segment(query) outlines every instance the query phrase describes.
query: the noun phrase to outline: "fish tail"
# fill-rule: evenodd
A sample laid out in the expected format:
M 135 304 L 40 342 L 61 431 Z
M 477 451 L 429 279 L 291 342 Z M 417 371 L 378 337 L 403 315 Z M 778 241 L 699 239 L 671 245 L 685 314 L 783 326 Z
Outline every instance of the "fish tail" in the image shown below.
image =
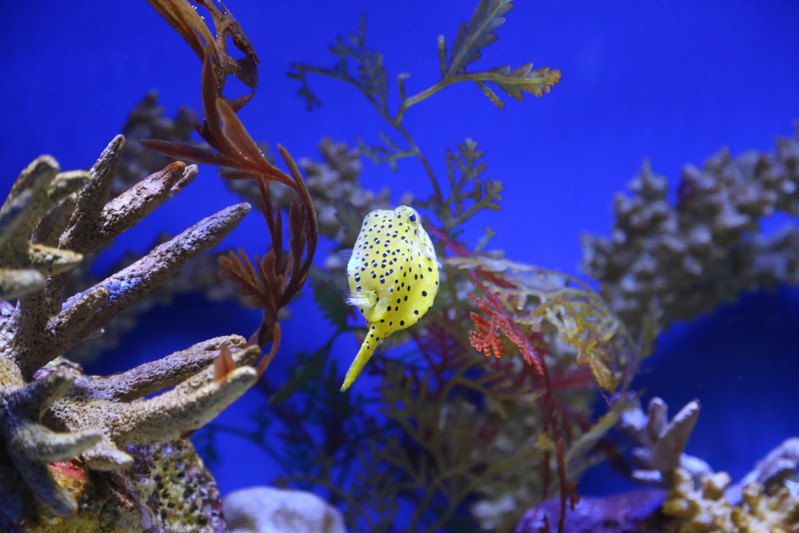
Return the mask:
M 342 386 L 340 390 L 342 392 L 346 391 L 357 378 L 370 358 L 371 358 L 375 351 L 378 343 L 376 342 L 368 342 L 368 338 L 363 341 L 363 342 L 356 356 L 352 362 L 347 372 Z

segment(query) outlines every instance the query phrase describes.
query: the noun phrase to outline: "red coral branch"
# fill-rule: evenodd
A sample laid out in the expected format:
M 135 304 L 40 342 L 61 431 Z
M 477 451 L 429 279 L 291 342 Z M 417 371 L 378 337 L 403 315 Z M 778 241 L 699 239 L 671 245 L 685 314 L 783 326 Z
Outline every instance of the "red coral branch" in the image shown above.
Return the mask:
M 500 334 L 504 334 L 510 341 L 518 347 L 527 363 L 536 369 L 537 373 L 544 378 L 544 393 L 539 400 L 542 416 L 543 430 L 550 435 L 555 444 L 556 464 L 560 493 L 561 512 L 559 517 L 558 532 L 564 531 L 567 501 L 571 503 L 572 510 L 578 498 L 576 490 L 576 483 L 567 481 L 566 476 L 563 430 L 563 416 L 558 409 L 558 404 L 552 394 L 553 389 L 544 360 L 545 350 L 535 345 L 531 339 L 510 316 L 498 296 L 488 291 L 478 277 L 484 272 L 473 270 L 469 274 L 476 287 L 482 291 L 485 296 L 469 295 L 489 318 L 487 319 L 474 312 L 470 313 L 475 326 L 470 333 L 470 339 L 472 346 L 489 356 L 492 351 L 496 357 L 504 354 Z M 543 460 L 543 498 L 548 494 L 551 479 L 551 451 L 546 451 Z M 535 341 L 542 343 L 543 339 L 539 331 Z M 491 273 L 492 278 L 498 276 Z
M 489 321 L 473 312 L 471 316 L 475 324 L 475 328 L 470 334 L 471 343 L 477 349 L 484 352 L 486 356 L 490 355 L 489 348 L 497 358 L 504 354 L 499 331 L 519 348 L 526 362 L 534 366 L 540 375 L 545 375 L 543 356 L 533 344 L 530 339 L 518 326 L 508 314 L 498 296 L 489 292 L 473 272 L 469 272 L 473 282 L 484 293 L 486 297 L 479 297 L 474 294 L 468 294 L 478 305 L 481 310 L 489 316 Z
M 501 340 L 501 336 L 497 330 L 496 317 L 492 315 L 491 322 L 474 312 L 470 312 L 470 316 L 474 323 L 474 329 L 470 334 L 470 341 L 473 347 L 484 352 L 487 357 L 493 353 L 498 358 L 504 355 L 504 350 Z

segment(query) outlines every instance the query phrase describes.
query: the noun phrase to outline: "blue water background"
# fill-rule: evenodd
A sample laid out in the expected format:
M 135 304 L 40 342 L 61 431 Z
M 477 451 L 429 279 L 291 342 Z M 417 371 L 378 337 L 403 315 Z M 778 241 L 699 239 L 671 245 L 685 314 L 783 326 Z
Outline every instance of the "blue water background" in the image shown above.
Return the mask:
M 502 95 L 508 107 L 501 112 L 473 85 L 457 85 L 408 111 L 407 126 L 440 176 L 445 174 L 444 150 L 470 136 L 484 149 L 489 175 L 504 182 L 503 212 L 478 216 L 465 238 L 473 244 L 486 224 L 498 233 L 491 246 L 506 250 L 511 259 L 578 274 L 581 232 L 608 235 L 612 223 L 611 202 L 648 158 L 655 172 L 669 177 L 673 192 L 683 164 L 700 165 L 723 146 L 738 154 L 750 149 L 773 151 L 775 136 L 794 136 L 793 121 L 799 117 L 799 4 L 793 1 L 750 1 L 661 2 L 600 1 L 519 2 L 475 69 L 532 62 L 563 70 L 562 82 L 542 99 L 526 96 L 523 104 Z M 40 153 L 54 154 L 64 169 L 87 168 L 122 125 L 128 112 L 150 89 L 157 89 L 170 117 L 181 104 L 200 110 L 199 62 L 190 49 L 145 2 L 48 1 L 4 4 L 3 81 L 0 88 L 0 181 L 6 191 L 22 168 Z M 357 29 L 360 12 L 366 12 L 367 44 L 383 51 L 394 106 L 397 102 L 395 76 L 409 71 L 408 92 L 420 90 L 439 78 L 436 38 L 442 32 L 452 44 L 459 23 L 470 16 L 476 2 L 408 0 L 397 11 L 396 3 L 293 1 L 270 2 L 230 0 L 228 4 L 247 32 L 261 57 L 260 90 L 239 116 L 256 139 L 284 145 L 295 157 L 318 157 L 317 143 L 324 135 L 354 144 L 359 136 L 370 143 L 389 129 L 353 87 L 322 79 L 310 80 L 323 105 L 311 114 L 294 94 L 299 86 L 284 75 L 293 60 L 330 66 L 334 58 L 326 51 L 336 35 Z M 673 411 L 694 397 L 702 400 L 702 413 L 688 451 L 737 477 L 783 439 L 799 433 L 796 388 L 799 377 L 799 291 L 785 288 L 775 295 L 755 294 L 690 324 L 680 324 L 665 335 L 635 384 L 667 400 Z M 205 304 L 200 297 L 179 297 L 171 309 L 156 309 L 93 372 L 103 373 L 127 368 L 209 337 L 235 332 L 247 335 L 259 324 L 258 314 L 227 304 Z M 237 201 L 211 168 L 203 168 L 195 183 L 122 238 L 101 260 L 109 266 L 127 249 L 145 251 L 157 231 L 179 232 L 200 218 Z M 279 468 L 247 440 L 231 436 L 218 441 L 223 463 L 212 468 L 223 492 L 270 482 Z M 327 328 L 308 293 L 292 305 L 295 318 L 284 323 L 284 343 L 269 373 L 278 377 L 292 366 L 292 353 L 315 350 L 327 337 Z M 363 185 L 426 196 L 431 190 L 417 162 L 407 159 L 396 171 L 364 161 Z M 261 253 L 268 241 L 262 219 L 254 212 L 222 244 Z M 263 407 L 264 398 L 253 390 L 219 418 L 224 423 L 249 429 L 248 413 Z M 585 494 L 612 490 L 617 480 L 605 469 L 590 472 L 580 490 Z M 358 346 L 352 338 L 336 343 L 334 355 L 346 366 Z M 781 226 L 786 217 L 765 221 L 766 232 Z

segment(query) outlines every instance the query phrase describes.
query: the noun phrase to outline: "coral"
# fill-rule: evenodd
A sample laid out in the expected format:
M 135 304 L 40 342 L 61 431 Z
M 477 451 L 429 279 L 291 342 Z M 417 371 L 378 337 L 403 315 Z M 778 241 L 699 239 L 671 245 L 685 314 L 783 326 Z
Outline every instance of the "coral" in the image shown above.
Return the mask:
M 667 499 L 663 506 L 663 511 L 668 515 L 681 519 L 683 524 L 681 531 L 707 532 L 712 531 L 733 531 L 733 525 L 731 519 L 731 506 L 723 497 L 724 491 L 730 483 L 730 476 L 725 472 L 704 474 L 697 482 L 690 473 L 681 468 L 677 468 L 673 474 Z
M 656 176 L 646 163 L 631 185 L 632 198 L 619 194 L 614 205 L 616 221 L 610 238 L 583 236 L 583 270 L 601 283 L 600 293 L 635 335 L 650 335 L 668 327 L 676 320 L 689 320 L 735 298 L 742 291 L 784 283 L 799 283 L 799 235 L 793 226 L 768 238 L 758 233 L 760 218 L 776 212 L 799 214 L 799 139 L 779 139 L 774 153 L 748 152 L 734 159 L 726 150 L 707 161 L 702 171 L 689 165 L 683 171 L 675 205 L 667 201 L 668 184 L 665 178 Z
M 205 533 L 221 533 L 225 531 L 220 495 L 213 479 L 188 440 L 180 439 L 162 444 L 130 446 L 128 450 L 135 460 L 129 468 L 97 474 L 79 459 L 54 464 L 49 468 L 56 482 L 67 490 L 78 507 L 77 512 L 65 517 L 53 515 L 46 509 L 40 509 L 20 529 L 30 533 L 57 531 L 61 533 L 138 533 L 168 531 L 193 531 Z
M 633 454 L 635 465 L 630 476 L 636 481 L 664 485 L 671 479 L 672 472 L 681 467 L 695 477 L 710 472 L 710 466 L 696 457 L 688 456 L 683 453 L 699 415 L 700 405 L 697 399 L 686 404 L 669 422 L 667 415 L 668 407 L 662 399 L 654 396 L 650 401 L 646 414 L 641 408 L 640 401 L 637 397 L 623 409 L 619 424 L 619 428 L 634 445 Z M 626 402 L 622 398 L 617 402 Z
M 771 488 L 782 484 L 799 472 L 799 438 L 791 438 L 786 440 L 756 464 L 755 468 L 744 476 L 739 482 L 729 487 L 725 492 L 725 497 L 731 502 L 738 505 L 742 500 L 742 489 L 750 483 L 755 482 L 767 488 Z
M 211 474 L 204 465 L 188 439 L 179 439 L 159 445 L 132 446 L 130 451 L 136 460 L 129 470 L 114 472 L 113 482 L 121 493 L 127 492 L 142 508 L 142 513 L 148 515 L 150 523 L 143 521 L 145 526 L 149 525 L 149 530 L 164 531 L 187 531 L 222 533 L 226 530 L 222 512 L 221 496 Z
M 799 488 L 789 478 L 797 472 L 799 457 L 796 453 L 799 439 L 794 438 L 787 440 L 771 452 L 748 474 L 737 485 L 730 485 L 730 477 L 726 472 L 708 473 L 697 476 L 680 466 L 676 469 L 671 480 L 667 500 L 662 507 L 665 513 L 680 520 L 680 532 L 734 531 L 743 533 L 790 532 L 799 531 Z
M 110 197 L 115 197 L 143 179 L 169 165 L 174 159 L 144 148 L 138 141 L 144 138 L 153 138 L 175 142 L 188 143 L 190 135 L 199 119 L 191 110 L 182 106 L 172 120 L 164 116 L 164 109 L 157 104 L 157 92 L 151 91 L 130 111 L 122 131 L 126 142 L 111 189 Z M 197 291 L 203 292 L 210 302 L 236 298 L 234 284 L 219 279 L 218 255 L 213 253 L 198 255 L 174 275 L 172 279 L 157 292 L 152 293 L 125 309 L 105 327 L 103 335 L 89 339 L 70 349 L 66 356 L 72 360 L 84 363 L 90 362 L 116 345 L 120 336 L 136 327 L 139 321 L 139 316 L 155 305 L 167 305 L 175 294 Z M 77 292 L 84 287 L 96 284 L 100 279 L 89 268 L 101 248 L 84 256 L 83 264 L 72 271 L 65 290 Z M 108 274 L 123 269 L 141 258 L 141 253 L 127 252 L 120 261 L 110 267 Z M 156 247 L 168 241 L 175 235 L 164 234 L 157 236 L 151 247 Z
M 745 486 L 743 492 L 744 505 L 732 509 L 731 520 L 736 525 L 736 530 L 742 533 L 786 533 L 799 531 L 799 493 L 786 487 L 781 487 L 772 494 L 768 494 L 762 484 L 752 482 Z
M 257 348 L 244 349 L 245 341 L 239 337 L 213 339 L 158 361 L 107 377 L 84 376 L 77 366 L 59 359 L 42 369 L 42 366 L 87 338 L 98 334 L 117 314 L 169 280 L 188 259 L 217 245 L 250 209 L 247 204 L 237 204 L 204 219 L 125 268 L 97 284 L 64 300 L 63 295 L 69 271 L 51 274 L 42 288 L 20 297 L 13 311 L 3 317 L 0 332 L 0 430 L 5 452 L 37 501 L 59 516 L 75 512 L 76 504 L 54 480 L 47 463 L 83 456 L 91 468 L 105 470 L 129 466 L 134 459 L 117 446 L 164 442 L 203 425 L 248 389 L 256 380 L 256 371 L 249 366 L 259 356 Z M 51 246 L 83 255 L 94 251 L 137 223 L 187 185 L 196 173 L 196 167 L 175 163 L 143 180 L 112 200 L 107 199 L 125 140 L 120 135 L 111 142 L 87 175 L 90 179 L 81 190 L 45 213 L 39 202 L 43 189 L 42 180 L 63 185 L 55 160 L 44 155 L 23 173 L 12 191 L 12 197 L 33 196 L 38 215 L 31 237 L 33 250 Z M 210 365 L 224 345 L 235 348 L 238 368 L 219 378 Z M 21 489 L 5 508 L 3 518 L 6 522 L 23 512 Z M 147 399 L 142 397 L 172 387 L 169 392 Z M 23 217 L 30 228 L 32 219 Z
M 27 167 L 20 175 L 0 210 L 0 256 L 2 260 L 0 267 L 0 299 L 12 299 L 43 288 L 48 275 L 61 273 L 75 268 L 82 260 L 81 254 L 68 250 L 31 242 L 30 237 L 34 228 L 41 218 L 61 203 L 65 206 L 75 202 L 74 193 L 91 180 L 90 174 L 82 171 L 59 173 L 57 163 L 50 157 L 42 156 Z
M 77 516 L 90 485 L 68 482 L 58 473 L 75 472 L 74 479 L 83 482 L 101 470 L 119 490 L 112 510 L 96 519 L 106 527 L 223 530 L 214 484 L 201 468 L 196 487 L 181 489 L 182 463 L 195 461 L 189 446 L 142 448 L 186 436 L 206 423 L 256 382 L 276 353 L 280 336 L 278 312 L 298 292 L 307 278 L 317 241 L 316 215 L 298 168 L 285 150 L 279 149 L 292 175 L 279 171 L 265 159 L 234 114 L 253 94 L 230 102 L 221 96 L 227 74 L 233 74 L 254 90 L 257 83 L 257 56 L 234 18 L 212 2 L 198 1 L 211 13 L 217 33 L 215 41 L 207 25 L 187 1 L 151 1 L 203 59 L 203 101 L 206 120 L 198 130 L 215 151 L 170 140 L 150 141 L 164 151 L 227 167 L 226 175 L 258 181 L 261 205 L 273 240 L 269 253 L 248 270 L 236 256 L 220 261 L 229 277 L 264 309 L 264 319 L 251 344 L 237 336 L 214 338 L 161 359 L 111 376 L 86 376 L 78 365 L 58 356 L 101 332 L 109 321 L 176 275 L 188 259 L 216 246 L 250 209 L 248 204 L 234 205 L 206 218 L 101 281 L 63 300 L 70 276 L 82 258 L 95 253 L 190 183 L 198 169 L 178 161 L 141 180 L 141 165 L 131 170 L 133 185 L 109 201 L 124 144 L 122 135 L 114 139 L 88 173 L 62 173 L 53 159 L 43 155 L 21 175 L 0 215 L 0 246 L 4 247 L 2 270 L 3 297 L 20 296 L 15 308 L 0 306 L 0 437 L 4 445 L 0 451 L 16 468 L 2 470 L 0 490 L 6 496 L 0 519 L 3 527 L 21 523 L 31 516 Z M 280 182 L 296 190 L 300 200 L 289 208 L 289 253 L 284 253 L 280 210 L 273 211 L 268 182 Z M 228 38 L 246 57 L 235 61 L 225 52 Z M 149 99 L 142 104 L 146 121 L 159 113 Z M 272 350 L 252 369 L 266 342 L 273 342 Z M 26 501 L 20 480 L 32 491 L 36 501 Z M 187 131 L 172 131 L 182 142 Z
M 187 107 L 181 107 L 172 119 L 164 117 L 164 109 L 157 104 L 158 95 L 157 91 L 151 91 L 130 111 L 121 132 L 127 140 L 126 150 L 120 161 L 116 178 L 111 193 L 114 196 L 122 192 L 130 186 L 169 164 L 172 160 L 168 157 L 146 149 L 139 144 L 138 140 L 151 138 L 183 143 L 189 142 L 194 128 L 200 121 L 199 117 Z
M 734 531 L 743 533 L 790 532 L 799 531 L 799 493 L 786 484 L 781 484 L 768 490 L 759 482 L 749 482 L 742 491 L 743 500 L 740 505 L 734 505 L 724 498 L 724 493 L 730 483 L 730 476 L 725 472 L 704 475 L 697 484 L 688 473 L 679 467 L 675 472 L 667 499 L 662 508 L 666 514 L 681 519 L 680 532 Z
M 211 339 L 157 360 L 111 376 L 84 376 L 76 365 L 57 359 L 48 364 L 38 374 L 39 379 L 59 373 L 73 376 L 75 383 L 63 398 L 52 405 L 48 414 L 54 422 L 72 431 L 89 426 L 100 431 L 103 437 L 82 455 L 91 468 L 105 470 L 129 466 L 133 459 L 116 447 L 131 444 L 150 444 L 173 440 L 211 420 L 254 383 L 254 371 L 245 367 L 252 365 L 260 354 L 255 348 L 243 349 L 246 345 L 241 337 L 232 336 Z M 223 346 L 241 348 L 234 355 L 236 366 L 242 368 L 229 374 L 220 382 L 211 363 Z M 153 398 L 143 399 L 147 394 L 172 388 Z

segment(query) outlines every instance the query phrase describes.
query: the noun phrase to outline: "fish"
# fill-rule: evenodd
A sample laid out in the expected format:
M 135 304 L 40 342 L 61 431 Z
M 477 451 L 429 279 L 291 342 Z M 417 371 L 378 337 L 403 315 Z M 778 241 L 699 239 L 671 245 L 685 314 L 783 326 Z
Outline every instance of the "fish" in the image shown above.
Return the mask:
M 358 308 L 366 320 L 368 329 L 359 351 L 347 371 L 341 390 L 346 391 L 360 374 L 380 343 L 394 332 L 410 327 L 423 317 L 432 306 L 439 287 L 439 264 L 433 243 L 421 223 L 421 217 L 413 208 L 402 205 L 393 210 L 374 210 L 365 216 L 358 237 L 347 265 L 349 292 L 347 303 Z

